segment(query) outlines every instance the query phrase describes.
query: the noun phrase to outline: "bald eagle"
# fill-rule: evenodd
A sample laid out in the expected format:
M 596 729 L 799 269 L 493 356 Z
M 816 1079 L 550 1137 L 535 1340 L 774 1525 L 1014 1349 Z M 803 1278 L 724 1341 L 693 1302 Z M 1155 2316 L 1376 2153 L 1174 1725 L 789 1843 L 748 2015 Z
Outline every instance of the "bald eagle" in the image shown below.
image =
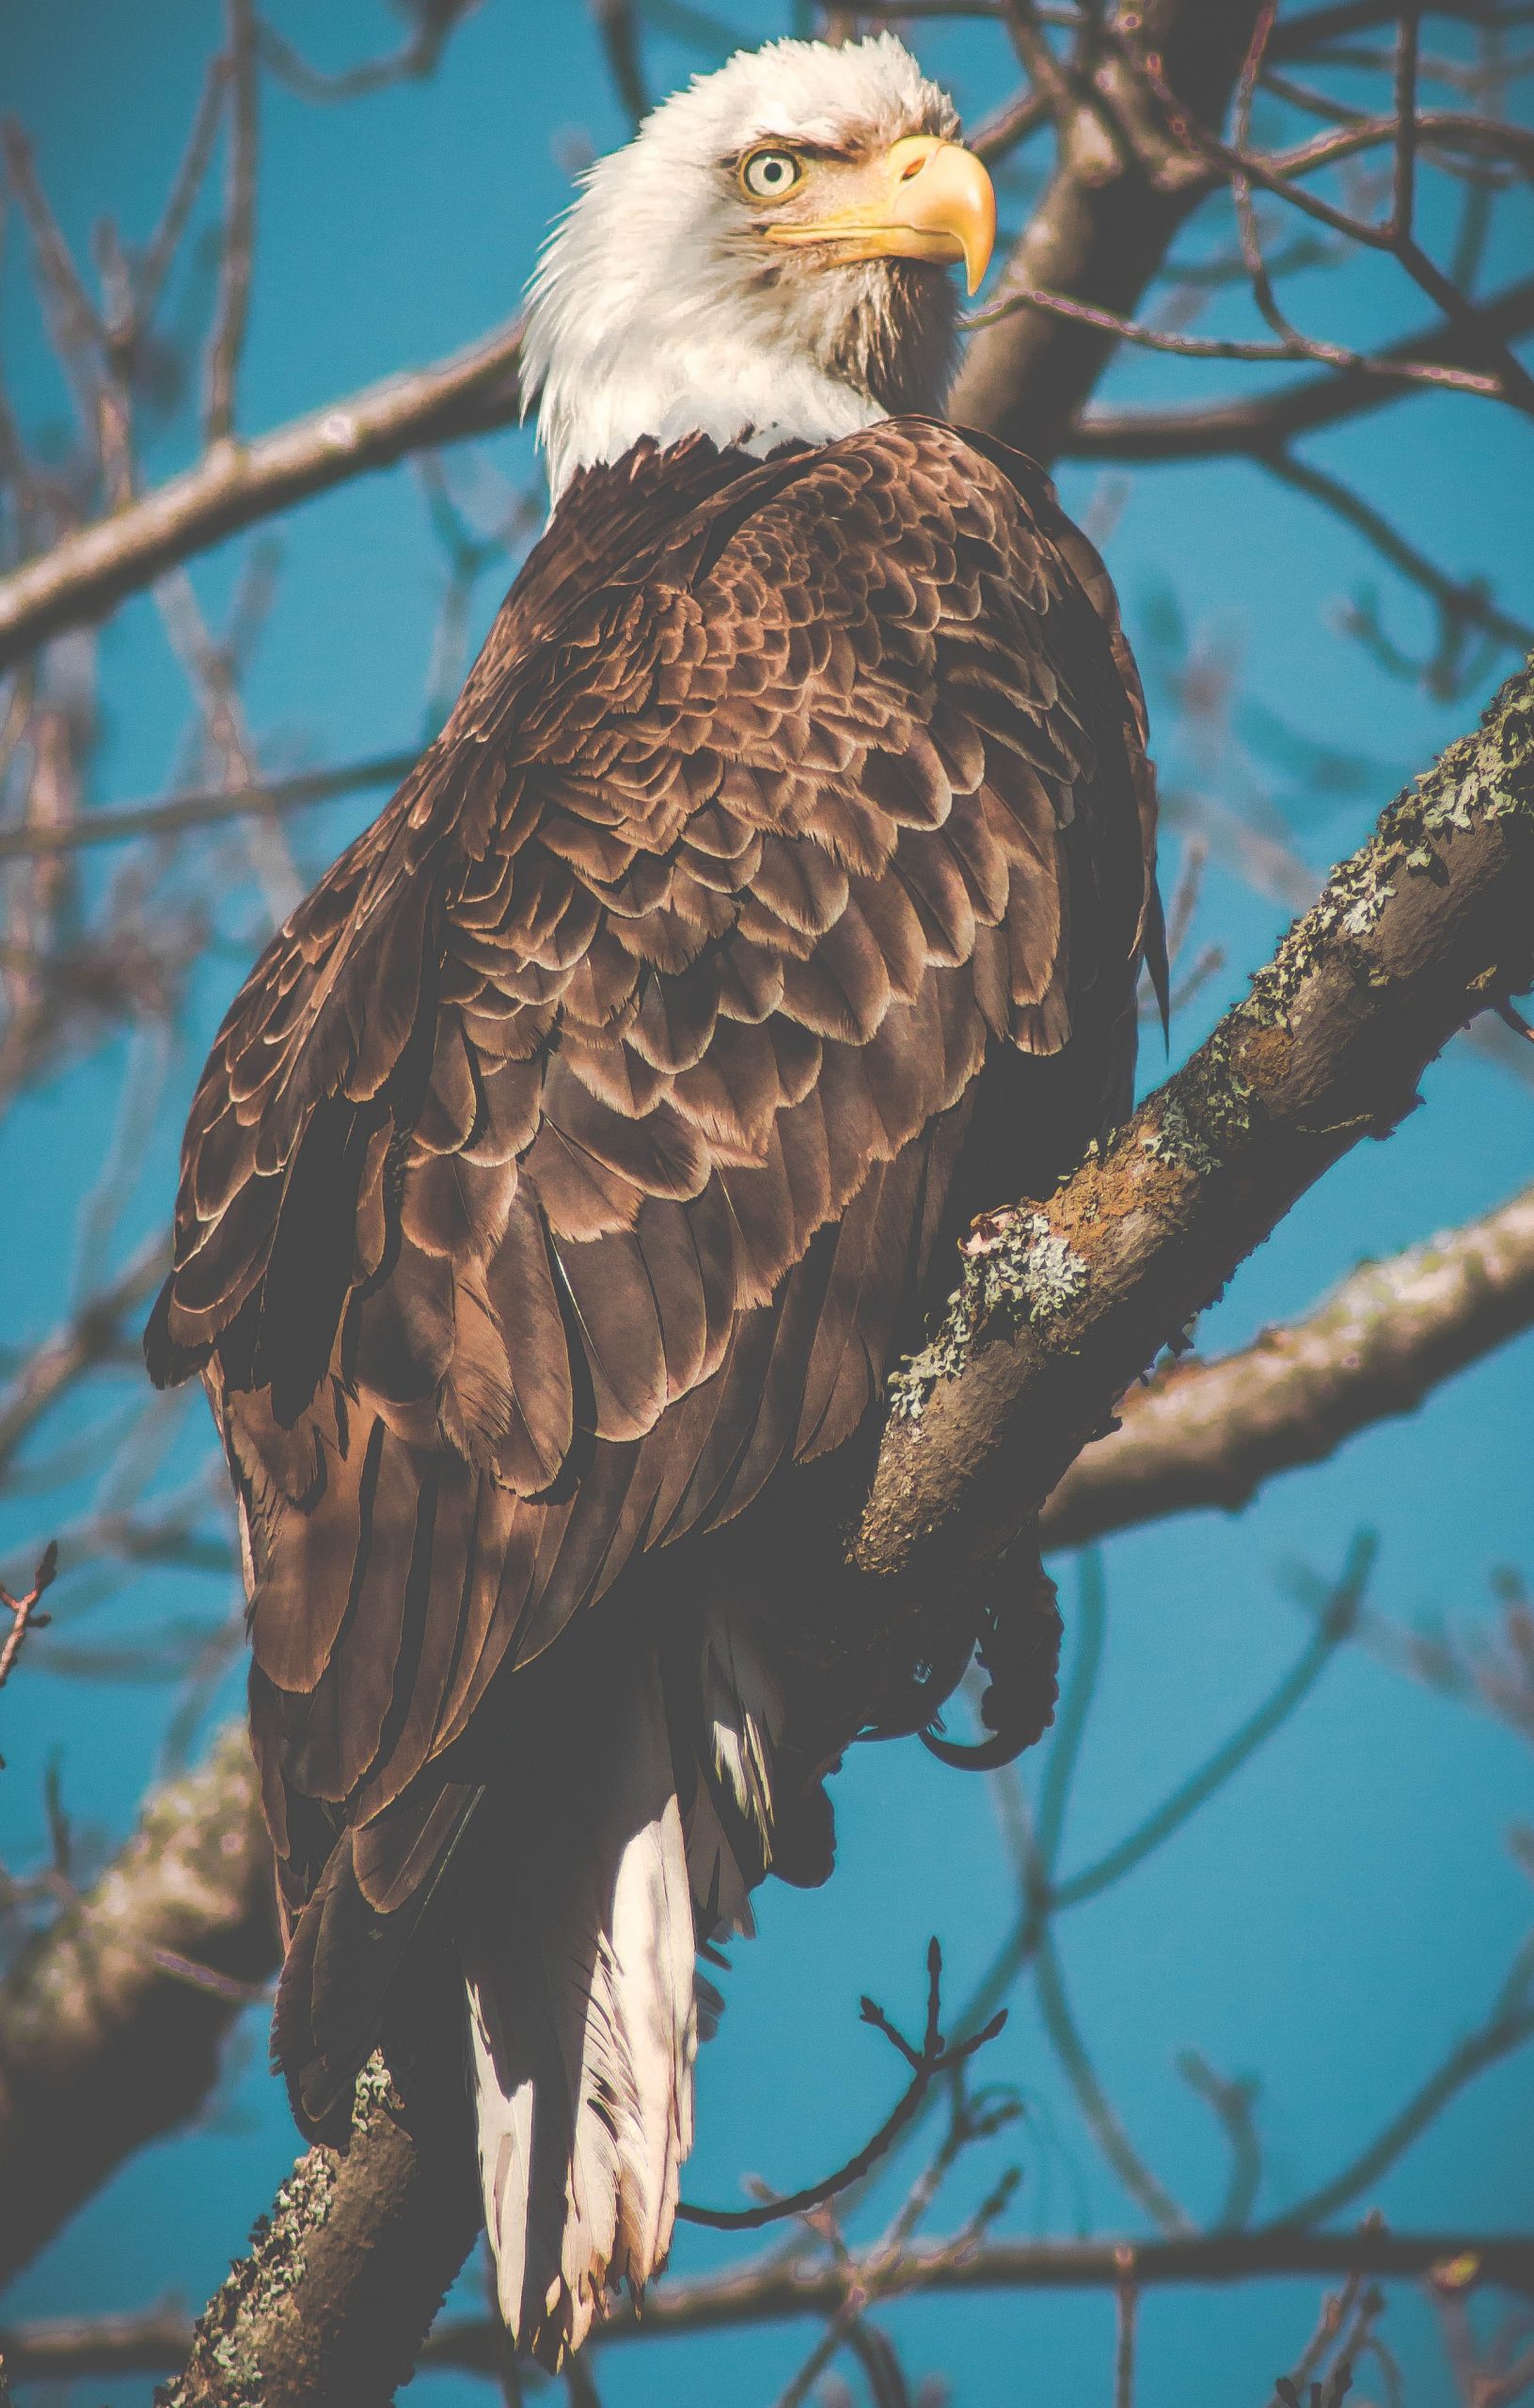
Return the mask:
M 251 1719 L 288 1941 L 274 2045 L 307 2131 L 343 2131 L 357 2068 L 394 2028 L 421 1964 L 455 1965 L 502 2312 L 516 2342 L 557 2365 L 621 2280 L 641 2286 L 666 2257 L 692 2130 L 695 2038 L 718 2003 L 695 1960 L 751 1926 L 751 1891 L 767 1874 L 818 1883 L 832 1861 L 823 1777 L 860 1731 L 918 1726 L 957 1676 L 975 1624 L 941 1682 L 863 1658 L 836 1633 L 838 1539 L 870 1475 L 886 1376 L 952 1278 L 954 1241 L 979 1210 L 1050 1188 L 1130 1099 L 1139 960 L 1154 941 L 1153 802 L 1139 689 L 1103 568 L 1034 464 L 941 417 L 957 340 L 952 263 L 976 287 L 994 239 L 994 197 L 947 100 L 889 35 L 839 48 L 786 40 L 735 59 L 657 107 L 627 148 L 595 165 L 536 271 L 522 364 L 548 467 L 553 510 L 442 730 L 394 798 L 271 941 L 226 1017 L 191 1106 L 168 1276 L 145 1339 L 156 1382 L 203 1377 L 240 1506 L 249 1598 Z M 1057 1622 L 1038 1610 L 1031 1727 L 1048 1719 Z

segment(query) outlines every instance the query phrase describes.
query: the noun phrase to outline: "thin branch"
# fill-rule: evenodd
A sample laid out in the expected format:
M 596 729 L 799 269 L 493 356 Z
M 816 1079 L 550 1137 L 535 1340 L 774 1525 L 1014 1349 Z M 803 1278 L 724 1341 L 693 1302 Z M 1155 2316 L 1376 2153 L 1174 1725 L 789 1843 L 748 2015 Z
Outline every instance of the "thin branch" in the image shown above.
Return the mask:
M 1295 163 L 1270 159 L 1246 147 L 1225 142 L 1190 116 L 1157 54 L 1147 49 L 1124 19 L 1119 21 L 1120 38 L 1138 71 L 1165 111 L 1169 129 L 1210 165 L 1283 198 L 1292 207 L 1365 248 L 1388 254 L 1473 345 L 1473 355 L 1495 363 L 1496 396 L 1526 415 L 1534 415 L 1534 378 L 1505 342 L 1489 335 L 1476 308 L 1433 263 L 1413 238 L 1397 232 L 1392 219 L 1379 225 L 1338 209 L 1307 191 L 1297 180 Z
M 1289 17 L 1279 28 L 1273 53 L 1278 58 L 1306 58 L 1319 50 L 1327 49 L 1350 34 L 1398 23 L 1401 0 L 1324 0 L 1324 4 Z M 1517 22 L 1519 10 L 1499 10 L 1483 0 L 1432 0 L 1428 13 L 1446 19 L 1479 25 Z
M 1119 2251 L 1120 2279 L 1115 2289 L 1116 2326 L 1114 2408 L 1134 2408 L 1138 2289 L 1135 2273 L 1135 2250 L 1127 2244 Z
M 0 1604 L 12 1617 L 0 1643 L 0 1687 L 4 1687 L 15 1666 L 29 1632 L 47 1626 L 51 1617 L 38 1611 L 41 1598 L 55 1577 L 57 1563 L 57 1545 L 51 1542 L 35 1568 L 31 1588 L 20 1596 L 15 1596 L 0 1583 Z M 0 1758 L 0 1769 L 4 1769 L 4 1760 Z
M 229 55 L 222 52 L 210 62 L 182 157 L 173 179 L 161 218 L 144 252 L 134 281 L 134 314 L 139 331 L 152 319 L 166 279 L 182 240 L 195 203 L 211 162 L 223 115 L 230 67 Z
M 1359 2230 L 1320 2233 L 1263 2230 L 1150 2240 L 988 2241 L 958 2258 L 941 2243 L 910 2250 L 896 2268 L 886 2266 L 886 2298 L 920 2292 L 969 2295 L 985 2292 L 1117 2291 L 1124 2281 L 1124 2253 L 1132 2251 L 1134 2283 L 1141 2289 L 1357 2273 L 1410 2282 L 1452 2269 L 1463 2284 L 1502 2287 L 1534 2298 L 1534 2233 L 1396 2232 L 1373 2221 Z M 589 2346 L 596 2350 L 834 2315 L 853 2284 L 867 2281 L 870 2254 L 854 2253 L 844 2265 L 786 2260 L 777 2255 L 715 2274 L 673 2281 L 648 2292 L 641 2316 L 623 2304 L 597 2328 Z M 185 2321 L 157 2308 L 145 2315 L 26 2324 L 0 2331 L 0 2347 L 17 2382 L 159 2373 L 182 2356 L 192 2330 Z M 419 2354 L 422 2368 L 494 2372 L 502 2336 L 498 2320 L 459 2316 L 439 2326 Z
M 144 1302 L 163 1279 L 169 1259 L 166 1242 L 158 1237 L 142 1246 L 120 1275 L 88 1299 L 67 1324 L 39 1346 L 0 1401 L 0 1470 L 7 1464 L 27 1434 L 70 1386 L 116 1347 L 123 1317 Z
M 1526 2000 L 1526 1983 L 1508 1982 L 1484 2023 L 1455 2047 L 1411 2099 L 1346 2168 L 1273 2220 L 1273 2229 L 1309 2226 L 1321 2223 L 1374 2186 L 1459 2091 L 1487 2067 L 1525 2047 L 1534 2036 L 1534 2004 Z
M 1476 305 L 1477 328 L 1442 325 L 1425 328 L 1374 353 L 1369 370 L 1340 368 L 1278 387 L 1274 391 L 1250 400 L 1170 410 L 1090 411 L 1066 435 L 1061 448 L 1067 456 L 1147 462 L 1245 454 L 1266 456 L 1307 433 L 1372 410 L 1398 397 L 1403 388 L 1379 371 L 1395 363 L 1466 367 L 1477 357 L 1479 334 L 1506 341 L 1534 328 L 1534 277 L 1529 277 Z
M 275 76 L 306 100 L 322 103 L 342 102 L 372 94 L 402 81 L 425 79 L 434 72 L 451 34 L 481 4 L 481 0 L 425 0 L 425 5 L 413 8 L 418 28 L 396 51 L 332 73 L 313 68 L 291 43 L 263 20 L 259 27 L 262 56 Z
M 889 2150 L 921 2108 L 936 2080 L 961 2066 L 997 2036 L 1005 2020 L 1004 2012 L 995 2015 L 981 2030 L 954 2044 L 946 2040 L 940 2028 L 941 1955 L 935 1937 L 927 1951 L 927 2003 L 925 2036 L 919 2049 L 905 2039 L 873 2001 L 865 1997 L 861 2004 L 862 2020 L 882 2033 L 912 2068 L 912 2080 L 891 2114 L 873 2135 L 843 2165 L 818 2182 L 791 2194 L 770 2197 L 752 2209 L 727 2210 L 706 2209 L 684 2202 L 676 2210 L 678 2220 L 718 2230 L 756 2230 L 774 2223 L 803 2217 L 856 2185 Z
M 1231 2161 L 1225 2196 L 1214 2219 L 1215 2230 L 1241 2229 L 1247 2222 L 1261 2182 L 1261 2151 L 1253 2112 L 1258 2084 L 1251 2078 L 1224 2079 L 1195 2052 L 1186 2051 L 1176 2060 L 1178 2072 L 1216 2115 L 1229 2147 Z
M 1336 370 L 1402 385 L 1423 385 L 1510 402 L 1506 376 L 1387 354 L 1364 354 L 1291 331 L 1271 341 L 1197 336 L 1154 327 L 1063 294 L 1013 282 L 1003 299 L 966 322 L 970 332 L 999 324 L 1021 310 L 1031 309 L 1101 331 L 1139 347 L 1184 357 L 1253 362 L 1322 361 Z
M 241 816 L 249 812 L 281 812 L 308 807 L 353 792 L 399 784 L 416 764 L 418 752 L 400 751 L 324 769 L 298 772 L 225 788 L 197 789 L 154 801 L 135 802 L 89 812 L 57 827 L 0 829 L 0 861 L 75 850 L 86 847 L 141 838 L 163 839 Z
M 1192 2232 L 1193 2223 L 1135 2149 L 1097 2073 L 1071 2009 L 1054 1943 L 1047 1925 L 1041 1931 L 1035 1956 L 1035 1986 L 1042 2021 L 1091 2134 L 1126 2193 L 1163 2233 Z
M 1282 452 L 1263 455 L 1261 465 L 1273 477 L 1316 500 L 1358 531 L 1383 557 L 1434 601 L 1445 620 L 1454 626 L 1477 627 L 1521 655 L 1534 646 L 1534 626 L 1500 610 L 1481 584 L 1458 582 L 1441 571 L 1395 529 L 1372 505 L 1324 471 Z
M 226 0 L 229 94 L 229 160 L 217 302 L 207 358 L 204 439 L 210 447 L 228 441 L 233 434 L 236 381 L 246 332 L 252 264 L 258 132 L 258 95 L 257 24 L 253 0 Z
M 1048 103 L 1039 92 L 1027 89 L 986 117 L 968 137 L 968 147 L 988 166 L 1004 158 L 1051 120 Z
M 590 0 L 616 95 L 632 127 L 637 127 L 647 114 L 651 105 L 640 59 L 635 0 Z
M 1373 1540 L 1355 1541 L 1347 1565 L 1318 1623 L 1317 1630 L 1295 1664 L 1255 1710 L 1206 1761 L 1121 1840 L 1090 1863 L 1050 1888 L 1044 1902 L 1051 1912 L 1067 1911 L 1114 1887 L 1187 1823 L 1297 1711 L 1355 1624 L 1375 1552 Z

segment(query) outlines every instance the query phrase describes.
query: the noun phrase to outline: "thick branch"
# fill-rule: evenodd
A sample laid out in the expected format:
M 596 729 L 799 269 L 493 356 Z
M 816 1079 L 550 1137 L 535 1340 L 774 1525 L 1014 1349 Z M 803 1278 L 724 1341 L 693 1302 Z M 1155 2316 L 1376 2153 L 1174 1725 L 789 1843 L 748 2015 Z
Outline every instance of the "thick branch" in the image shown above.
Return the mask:
M 269 1849 L 261 1828 L 250 1749 L 243 1730 L 224 1735 L 202 1767 L 150 1795 L 134 1838 L 92 1890 L 31 1943 L 0 1988 L 0 2280 L 33 2254 L 75 2207 L 144 2142 L 193 2115 L 216 2079 L 221 2042 L 253 1984 L 270 1975 L 277 1956 Z
M 902 1382 L 850 1561 L 891 1594 L 944 1595 L 967 1568 L 992 1559 L 1013 1543 L 1126 1389 L 1323 1171 L 1366 1134 L 1385 1135 L 1414 1102 L 1415 1080 L 1453 1031 L 1486 1003 L 1526 987 L 1534 972 L 1534 671 L 1526 668 L 1500 691 L 1477 733 L 1451 746 L 1431 772 L 1388 809 L 1369 844 L 1334 873 L 1321 897 L 1199 1052 L 1041 1211 L 999 1215 L 968 1259 L 965 1286 L 939 1337 Z
M 300 2403 L 345 2401 L 347 2408 L 386 2408 L 412 2364 L 479 2227 L 481 2210 L 467 2103 L 453 2045 L 439 2047 L 437 2063 L 402 2099 L 374 2057 L 359 2080 L 352 2133 L 345 2156 L 323 2146 L 309 2149 L 256 2228 L 250 2255 L 237 2263 L 198 2323 L 186 2365 L 163 2395 L 164 2408 L 229 2408 L 232 2400 L 260 2400 L 262 2408 L 300 2408 Z
M 1356 2273 L 1409 2280 L 1447 2266 L 1461 2283 L 1468 2279 L 1534 2295 L 1534 2236 L 1392 2232 L 1372 2224 L 1353 2233 L 1231 2232 L 1152 2242 L 1099 2241 L 983 2242 L 958 2257 L 940 2243 L 907 2251 L 895 2266 L 855 2257 L 842 2266 L 797 2265 L 778 2259 L 658 2288 L 646 2301 L 642 2319 L 621 2307 L 595 2336 L 595 2345 L 678 2337 L 834 2314 L 851 2290 L 877 2273 L 880 2292 L 1090 2289 L 1115 2289 L 1124 2279 L 1126 2252 L 1138 2286 L 1164 2287 Z M 63 2381 L 160 2372 L 183 2355 L 192 2337 L 185 2320 L 162 2309 L 140 2316 L 62 2321 L 0 2331 L 5 2365 L 16 2382 Z M 489 2320 L 460 2318 L 440 2328 L 421 2353 L 422 2366 L 498 2372 L 502 2337 Z
M 189 556 L 305 499 L 422 449 L 503 427 L 517 417 L 519 322 L 514 322 L 479 343 L 426 370 L 387 379 L 243 446 L 219 446 L 194 467 L 109 517 L 84 528 L 0 580 L 0 670 L 62 628 L 103 613 Z
M 1379 1420 L 1413 1412 L 1433 1386 L 1534 1324 L 1534 1186 L 1486 1216 L 1384 1261 L 1364 1265 L 1305 1319 L 1264 1333 L 1252 1346 L 1217 1361 L 1181 1361 L 1125 1401 L 1123 1429 L 1083 1452 L 1051 1497 L 1041 1526 L 1047 1545 L 1074 1546 L 1111 1531 L 1199 1507 L 1236 1509 L 1276 1472 L 1323 1459 L 1353 1433 Z
M 1059 155 L 1054 173 L 997 287 L 998 305 L 1024 289 L 1047 293 L 1131 318 L 1179 226 L 1210 188 L 1210 174 L 1201 159 L 1169 140 L 1133 71 L 1112 45 L 1105 47 L 1088 92 L 1058 113 Z M 987 327 L 970 344 L 951 405 L 956 420 L 985 428 L 1047 461 L 1066 445 L 1072 423 L 1117 341 L 1111 331 L 1022 308 Z M 1132 13 L 1137 37 L 1162 58 L 1166 75 L 1194 119 L 1212 127 L 1223 120 L 1257 11 L 1257 0 L 1148 0 Z

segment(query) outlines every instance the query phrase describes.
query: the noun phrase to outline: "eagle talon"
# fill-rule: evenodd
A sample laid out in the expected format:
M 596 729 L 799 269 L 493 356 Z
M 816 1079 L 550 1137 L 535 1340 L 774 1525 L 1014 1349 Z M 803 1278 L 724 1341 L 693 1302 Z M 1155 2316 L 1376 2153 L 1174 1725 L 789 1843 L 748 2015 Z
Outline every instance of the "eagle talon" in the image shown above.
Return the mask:
M 1001 1768 L 1016 1761 L 1041 1735 L 1040 1731 L 995 1732 L 988 1739 L 973 1743 L 954 1742 L 940 1735 L 934 1725 L 927 1725 L 918 1735 L 923 1745 L 939 1761 L 958 1770 L 979 1772 Z

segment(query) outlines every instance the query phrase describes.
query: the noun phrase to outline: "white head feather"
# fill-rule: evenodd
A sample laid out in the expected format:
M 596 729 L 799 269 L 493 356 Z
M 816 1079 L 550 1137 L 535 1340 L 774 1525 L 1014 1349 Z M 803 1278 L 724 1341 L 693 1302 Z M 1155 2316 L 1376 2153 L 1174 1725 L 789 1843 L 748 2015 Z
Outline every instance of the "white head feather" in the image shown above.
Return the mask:
M 957 135 L 957 113 L 895 37 L 888 33 L 840 47 L 785 40 L 736 55 L 656 108 L 628 145 L 593 165 L 579 196 L 546 245 L 531 286 L 522 366 L 527 404 L 534 402 L 554 499 L 579 467 L 617 458 L 646 435 L 666 445 L 696 431 L 763 455 L 787 440 L 823 442 L 873 423 L 894 409 L 940 410 L 953 369 L 957 303 L 947 277 L 892 259 L 830 262 L 807 252 L 767 251 L 752 234 L 753 209 L 739 192 L 735 165 L 743 151 L 765 140 L 883 150 L 908 135 Z

